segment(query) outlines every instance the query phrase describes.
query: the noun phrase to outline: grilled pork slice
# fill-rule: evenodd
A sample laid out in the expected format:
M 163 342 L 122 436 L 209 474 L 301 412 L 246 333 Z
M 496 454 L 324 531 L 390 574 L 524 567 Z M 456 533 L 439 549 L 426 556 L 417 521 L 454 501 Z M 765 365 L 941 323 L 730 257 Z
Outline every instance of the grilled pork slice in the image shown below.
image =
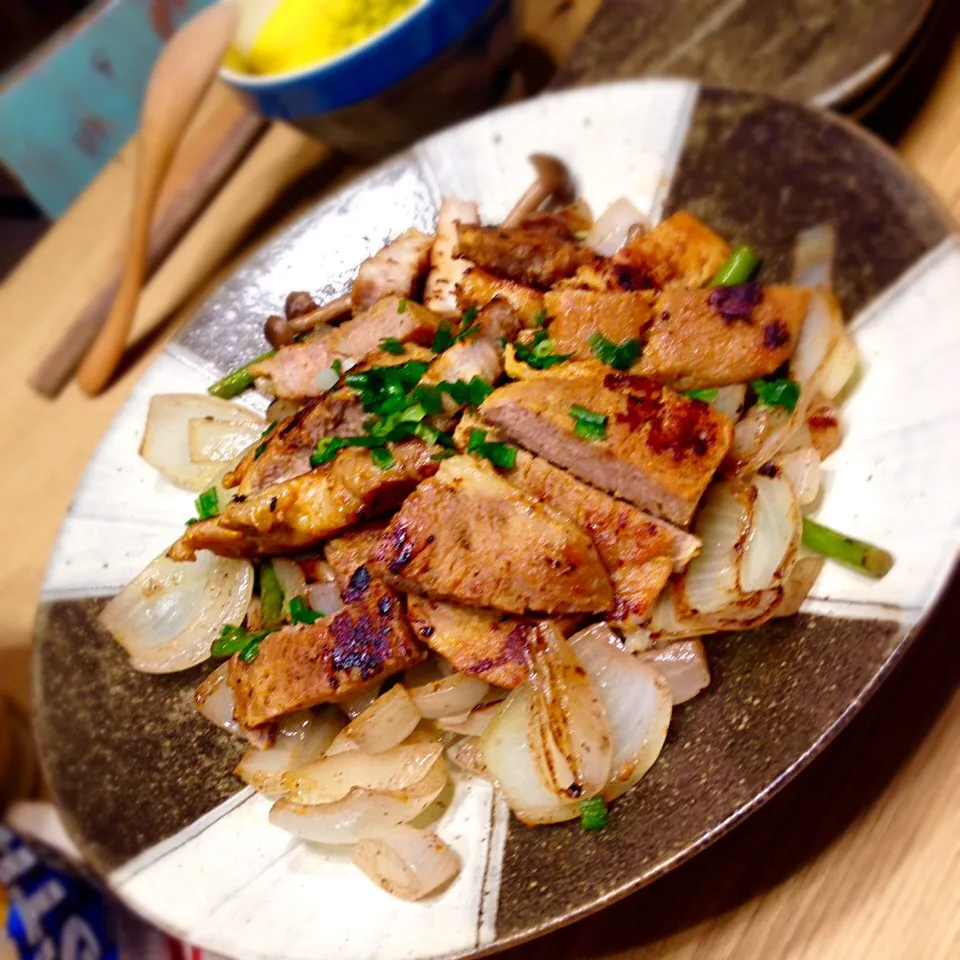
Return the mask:
M 637 369 L 640 373 L 683 390 L 738 384 L 772 374 L 793 354 L 807 310 L 809 292 L 799 288 L 749 283 L 741 286 L 692 291 L 678 289 L 667 292 L 659 299 Z
M 436 476 L 422 483 L 404 502 L 380 539 L 369 563 L 371 572 L 404 589 L 475 606 L 491 607 L 513 613 L 542 612 L 551 613 L 604 612 L 613 606 L 610 581 L 593 544 L 578 526 L 505 481 L 491 468 L 466 455 L 444 460 Z
M 456 289 L 465 272 L 473 265 L 468 259 L 454 257 L 458 241 L 457 230 L 459 224 L 479 224 L 478 208 L 475 203 L 452 198 L 444 198 L 440 206 L 436 234 L 430 256 L 430 270 L 427 277 L 424 294 L 424 305 L 437 313 L 448 316 L 459 314 L 456 293 Z
M 433 238 L 415 229 L 411 229 L 361 264 L 351 294 L 354 312 L 364 311 L 386 297 L 395 296 L 412 299 L 418 289 L 420 280 L 428 264 Z
M 560 280 L 572 276 L 580 266 L 595 259 L 596 255 L 591 249 L 558 239 L 546 231 L 538 229 L 508 229 L 460 224 L 458 228 L 458 256 L 465 257 L 480 267 L 517 282 L 547 289 Z
M 731 251 L 727 243 L 692 214 L 682 210 L 664 220 L 649 232 L 630 241 L 612 258 L 613 264 L 633 274 L 633 289 L 648 287 L 662 289 L 671 286 L 701 287 L 709 282 L 730 255 Z
M 382 340 L 388 338 L 425 345 L 432 343 L 440 320 L 439 316 L 416 303 L 396 296 L 391 296 L 379 301 L 373 306 L 330 332 L 282 348 L 273 356 L 249 367 L 254 376 L 270 377 L 276 396 L 292 398 L 317 396 L 323 392 L 317 384 L 317 374 L 328 370 L 336 360 L 360 360 L 377 351 Z
M 388 586 L 368 577 L 366 584 L 342 610 L 311 625 L 295 624 L 270 634 L 261 642 L 257 657 L 248 664 L 235 655 L 230 664 L 229 682 L 234 694 L 236 719 L 246 727 L 258 727 L 293 711 L 310 708 L 325 702 L 338 702 L 413 666 L 424 658 L 425 652 L 416 642 L 405 619 L 400 600 Z
M 374 549 L 386 527 L 386 523 L 380 522 L 350 531 L 327 542 L 324 549 L 324 556 L 333 571 L 336 582 L 341 591 L 347 590 L 357 570 L 367 564 Z
M 223 556 L 240 557 L 268 556 L 302 550 L 338 534 L 354 524 L 388 512 L 398 506 L 417 483 L 436 472 L 438 464 L 431 456 L 435 449 L 414 438 L 389 446 L 396 463 L 385 469 L 374 464 L 367 449 L 352 447 L 341 450 L 335 460 L 294 478 L 266 488 L 257 494 L 231 501 L 219 516 L 191 525 L 168 553 L 173 559 L 192 560 L 197 549 L 208 549 Z
M 577 359 L 590 359 L 593 355 L 588 339 L 595 334 L 600 334 L 613 343 L 618 345 L 630 340 L 641 339 L 653 316 L 653 309 L 648 295 L 639 292 L 623 291 L 596 291 L 564 288 L 547 292 L 543 298 L 549 319 L 548 332 L 559 353 L 572 354 Z
M 544 310 L 543 293 L 535 288 L 500 277 L 478 267 L 473 267 L 465 273 L 457 288 L 457 298 L 460 309 L 466 310 L 472 307 L 483 308 L 497 298 L 507 303 L 516 313 L 525 327 L 534 328 L 540 320 Z
M 595 486 L 619 496 L 656 515 L 686 527 L 701 496 L 730 445 L 733 430 L 729 419 L 704 403 L 680 395 L 647 378 L 628 374 L 611 373 L 601 378 L 546 379 L 542 378 L 520 381 L 503 386 L 486 399 L 479 410 L 483 418 L 501 428 L 508 437 Z M 606 418 L 604 439 L 584 439 L 575 434 L 576 420 L 570 411 L 576 406 Z

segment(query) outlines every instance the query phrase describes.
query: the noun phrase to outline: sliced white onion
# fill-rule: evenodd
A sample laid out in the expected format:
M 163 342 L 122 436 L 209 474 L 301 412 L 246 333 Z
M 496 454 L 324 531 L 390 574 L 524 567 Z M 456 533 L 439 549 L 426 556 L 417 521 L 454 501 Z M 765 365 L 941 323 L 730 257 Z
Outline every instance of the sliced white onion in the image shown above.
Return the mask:
M 287 558 L 277 557 L 270 560 L 271 564 L 283 591 L 285 609 L 291 599 L 298 596 L 304 596 L 307 590 L 305 575 L 299 564 Z
M 676 584 L 670 584 L 660 595 L 654 607 L 648 624 L 631 628 L 623 631 L 624 649 L 631 654 L 643 653 L 655 648 L 662 642 L 670 642 L 697 637 L 714 632 L 714 628 L 698 622 L 695 618 L 682 618 L 676 609 L 675 596 L 678 591 Z
M 457 740 L 446 749 L 445 757 L 463 770 L 484 777 L 491 776 L 483 760 L 483 755 L 479 737 L 469 736 Z
M 438 680 L 419 686 L 411 687 L 408 692 L 420 715 L 429 720 L 467 712 L 479 704 L 489 689 L 489 685 L 481 680 L 459 674 L 453 674 Z
M 527 646 L 528 675 L 527 736 L 532 758 L 544 785 L 558 800 L 594 797 L 602 790 L 610 775 L 612 748 L 611 730 L 598 693 L 560 629 L 554 623 L 541 622 Z
M 730 483 L 717 483 L 708 490 L 696 519 L 693 531 L 702 541 L 701 552 L 690 561 L 682 578 L 684 594 L 691 613 L 709 613 L 724 608 L 739 596 L 738 572 L 739 552 L 750 528 L 750 510 L 741 489 Z
M 435 740 L 431 742 L 419 742 L 400 745 L 375 756 L 358 750 L 341 752 L 290 771 L 283 779 L 283 785 L 294 803 L 312 804 L 329 803 L 343 798 L 354 788 L 382 792 L 392 792 L 407 789 L 422 779 L 442 754 L 442 745 Z
M 284 420 L 300 411 L 303 407 L 303 403 L 299 401 L 287 398 L 276 398 L 270 404 L 267 409 L 265 418 L 268 423 L 279 422 Z
M 669 643 L 638 654 L 637 658 L 655 669 L 669 683 L 674 707 L 693 698 L 709 685 L 711 679 L 705 650 L 702 642 L 698 639 L 689 639 Z
M 105 606 L 99 617 L 101 623 L 128 652 L 134 669 L 150 673 L 170 673 L 191 667 L 209 658 L 211 645 L 224 624 L 241 624 L 253 591 L 254 572 L 250 561 L 219 557 L 208 551 L 199 551 L 194 562 L 176 562 L 164 555 L 155 559 Z
M 483 764 L 507 800 L 511 810 L 518 819 L 530 826 L 564 821 L 579 818 L 579 805 L 575 801 L 558 799 L 543 783 L 534 761 L 527 738 L 527 684 L 523 683 L 512 691 L 480 740 L 480 748 Z
M 354 864 L 387 893 L 408 901 L 420 900 L 449 883 L 458 876 L 461 868 L 459 855 L 435 834 L 401 825 L 369 838 L 360 839 L 353 848 L 351 856 Z
M 347 796 L 337 802 L 317 805 L 299 805 L 287 799 L 278 800 L 270 810 L 269 821 L 276 826 L 310 841 L 331 844 L 349 844 L 393 826 L 411 821 L 430 806 L 443 790 L 447 782 L 445 763 L 441 760 L 433 765 L 425 777 L 408 789 L 389 793 L 377 793 L 360 789 L 351 790 Z
M 778 472 L 792 487 L 801 506 L 810 504 L 815 500 L 820 486 L 821 463 L 820 456 L 812 446 L 778 454 L 772 462 Z
M 237 736 L 242 730 L 234 715 L 234 699 L 233 692 L 228 683 L 229 661 L 225 661 L 202 681 L 194 694 L 194 702 L 201 714 L 211 722 Z
M 207 418 L 194 418 L 188 421 L 188 440 L 190 461 L 195 464 L 220 464 L 231 463 L 262 436 L 263 428 L 260 422 L 243 423 Z
M 383 753 L 399 745 L 415 730 L 422 718 L 403 685 L 397 684 L 375 700 L 342 730 L 335 743 L 330 748 L 330 755 L 351 749 L 358 749 L 370 754 Z
M 745 384 L 736 384 L 717 388 L 717 396 L 709 403 L 713 408 L 722 413 L 735 423 L 739 420 L 745 405 L 747 388 Z
M 790 483 L 783 477 L 758 476 L 753 479 L 752 485 L 755 495 L 749 533 L 743 545 L 739 566 L 740 592 L 748 594 L 767 589 L 780 583 L 789 575 L 799 544 L 801 528 L 801 519 L 796 496 Z
M 671 717 L 672 703 L 669 683 L 660 673 L 623 650 L 612 631 L 592 627 L 570 638 L 570 645 L 583 668 L 587 673 L 601 701 L 611 732 L 612 748 L 609 779 L 603 791 L 604 798 L 610 801 L 630 789 L 653 766 L 664 744 Z
M 362 690 L 351 696 L 340 701 L 339 706 L 347 715 L 351 720 L 361 715 L 378 697 L 382 685 L 378 685 Z
M 483 734 L 498 711 L 501 701 L 496 701 L 479 705 L 467 713 L 456 716 L 439 718 L 436 722 L 438 729 L 467 736 L 479 737 Z
M 316 713 L 309 711 L 299 711 L 284 718 L 278 729 L 275 744 L 268 749 L 249 748 L 234 772 L 245 782 L 261 792 L 278 796 L 287 792 L 283 782 L 284 775 L 294 769 L 322 757 L 344 724 L 343 714 L 333 708 L 328 708 Z
M 818 390 L 821 395 L 830 400 L 834 399 L 843 389 L 852 378 L 857 370 L 859 359 L 858 350 L 851 336 L 844 330 L 840 335 L 833 349 L 827 359 L 818 382 Z
M 222 463 L 206 459 L 196 463 L 191 458 L 189 425 L 191 420 L 209 419 L 241 425 L 240 429 L 249 429 L 251 425 L 259 427 L 257 437 L 264 427 L 263 420 L 250 411 L 234 403 L 207 395 L 179 394 L 155 395 L 151 398 L 140 453 L 143 458 L 174 483 L 198 492 L 206 489 L 222 468 Z
M 830 288 L 832 283 L 832 272 L 836 254 L 836 232 L 831 224 L 821 224 L 800 232 L 795 243 L 793 272 L 791 281 L 794 285 L 811 288 Z
M 819 576 L 826 562 L 825 557 L 810 554 L 802 556 L 797 560 L 789 577 L 784 585 L 783 599 L 774 616 L 780 618 L 794 615 L 799 612 L 800 608 Z
M 306 596 L 311 609 L 321 612 L 328 616 L 337 612 L 343 608 L 344 604 L 339 589 L 333 581 L 312 583 L 306 587 Z
M 818 396 L 811 405 L 808 411 L 806 424 L 810 437 L 810 441 L 823 461 L 840 446 L 842 436 L 839 411 L 836 406 L 831 402 Z
M 610 257 L 626 243 L 632 227 L 638 226 L 649 230 L 650 220 L 634 206 L 627 198 L 621 197 L 615 201 L 597 218 L 584 241 L 585 245 L 593 249 L 599 256 Z

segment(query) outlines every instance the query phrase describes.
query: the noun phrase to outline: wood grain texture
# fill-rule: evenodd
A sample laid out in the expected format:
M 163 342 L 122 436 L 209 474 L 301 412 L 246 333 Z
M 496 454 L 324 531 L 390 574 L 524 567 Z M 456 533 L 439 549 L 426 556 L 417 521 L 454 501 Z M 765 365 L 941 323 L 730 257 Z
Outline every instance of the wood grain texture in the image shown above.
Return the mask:
M 960 593 L 955 583 L 946 604 L 887 686 L 821 759 L 757 815 L 701 856 L 647 890 L 575 926 L 508 954 L 508 960 L 540 960 L 544 958 L 643 960 L 845 960 L 849 958 L 937 960 L 960 956 L 960 707 L 955 621 L 960 614 Z M 84 199 L 72 212 L 71 232 L 49 237 L 0 291 L 0 310 L 8 335 L 5 351 L 8 372 L 0 414 L 0 439 L 8 467 L 0 475 L 0 499 L 4 549 L 0 552 L 0 688 L 25 702 L 28 657 L 39 586 L 59 524 L 92 449 L 159 345 L 151 342 L 110 392 L 91 402 L 70 385 L 55 402 L 36 397 L 21 379 L 58 328 L 56 307 L 89 289 L 90 264 L 111 262 L 102 245 L 89 242 L 111 223 L 103 211 L 123 208 L 130 201 L 129 153 L 114 163 L 115 175 L 97 183 L 98 203 Z M 913 102 L 898 141 L 904 155 L 955 213 L 960 216 L 960 48 L 954 47 L 922 101 Z M 554 10 L 574 21 L 585 6 L 560 0 L 528 3 L 528 31 L 557 43 Z M 217 279 L 206 277 L 193 302 Z M 190 266 L 187 254 L 178 270 Z

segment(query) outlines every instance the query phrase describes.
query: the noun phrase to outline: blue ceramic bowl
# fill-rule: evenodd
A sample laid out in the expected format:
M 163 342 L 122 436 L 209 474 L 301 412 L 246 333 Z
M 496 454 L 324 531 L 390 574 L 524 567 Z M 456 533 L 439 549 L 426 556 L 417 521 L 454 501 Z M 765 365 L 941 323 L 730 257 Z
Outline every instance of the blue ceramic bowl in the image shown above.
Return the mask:
M 289 122 L 341 149 L 372 160 L 387 154 L 432 131 L 481 110 L 496 100 L 506 85 L 508 64 L 517 43 L 516 0 L 425 0 L 385 30 L 339 56 L 313 66 L 281 74 L 253 77 L 223 67 L 220 77 L 268 118 Z

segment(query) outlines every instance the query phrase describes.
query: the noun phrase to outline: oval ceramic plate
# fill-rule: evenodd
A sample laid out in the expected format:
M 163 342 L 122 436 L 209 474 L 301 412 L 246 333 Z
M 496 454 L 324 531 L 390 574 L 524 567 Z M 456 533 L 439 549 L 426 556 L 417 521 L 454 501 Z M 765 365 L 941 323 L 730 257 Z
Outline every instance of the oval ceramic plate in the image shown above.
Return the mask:
M 888 152 L 851 126 L 797 105 L 675 81 L 647 81 L 578 90 L 502 110 L 441 134 L 384 164 L 317 207 L 258 252 L 212 298 L 139 383 L 94 457 L 64 525 L 44 588 L 36 651 L 37 733 L 47 774 L 75 839 L 115 892 L 133 908 L 188 941 L 241 960 L 465 957 L 523 940 L 583 915 L 649 882 L 697 852 L 757 807 L 824 747 L 890 671 L 939 595 L 957 555 L 960 514 L 957 369 L 960 365 L 960 248 L 947 219 Z M 193 495 L 173 488 L 136 456 L 148 401 L 155 392 L 201 391 L 217 376 L 262 351 L 261 324 L 292 289 L 307 288 L 323 299 L 343 293 L 362 258 L 411 225 L 430 230 L 442 194 L 476 198 L 487 220 L 498 221 L 528 184 L 532 151 L 547 151 L 566 159 L 595 211 L 624 193 L 654 218 L 686 207 L 736 243 L 749 242 L 765 253 L 765 278 L 784 278 L 797 231 L 826 220 L 836 223 L 840 240 L 835 284 L 862 356 L 862 371 L 843 408 L 844 444 L 826 463 L 822 521 L 887 546 L 897 565 L 881 583 L 829 564 L 800 615 L 751 633 L 709 640 L 713 682 L 706 693 L 678 709 L 663 756 L 637 789 L 615 804 L 607 830 L 587 836 L 575 825 L 530 830 L 513 821 L 485 781 L 461 779 L 438 828 L 464 859 L 462 876 L 433 901 L 413 905 L 392 899 L 368 883 L 343 854 L 306 845 L 267 824 L 268 802 L 248 792 L 230 774 L 241 748 L 194 712 L 190 695 L 208 667 L 165 677 L 137 674 L 94 619 L 104 600 L 175 539 L 193 510 Z
M 671 75 L 692 77 L 704 83 L 729 85 L 825 106 L 840 106 L 867 89 L 893 67 L 899 54 L 915 36 L 935 0 L 606 0 L 557 78 L 556 85 L 565 86 L 631 77 Z

